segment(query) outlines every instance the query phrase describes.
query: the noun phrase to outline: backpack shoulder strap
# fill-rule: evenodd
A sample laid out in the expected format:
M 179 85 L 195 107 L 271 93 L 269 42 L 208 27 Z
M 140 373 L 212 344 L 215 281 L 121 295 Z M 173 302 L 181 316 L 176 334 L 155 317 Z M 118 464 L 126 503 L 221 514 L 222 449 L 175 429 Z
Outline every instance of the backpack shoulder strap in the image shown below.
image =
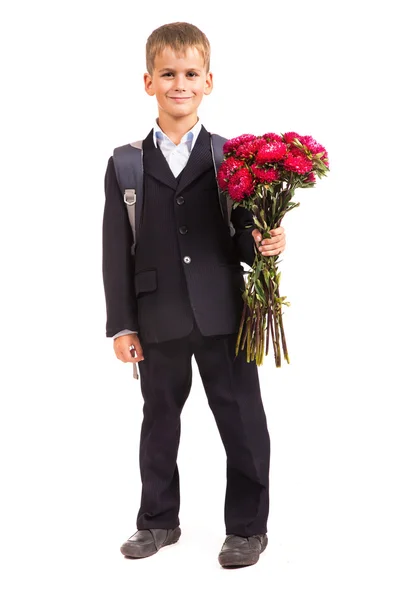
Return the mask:
M 213 156 L 214 161 L 217 171 L 221 165 L 223 160 L 223 147 L 227 139 L 215 133 L 210 133 L 211 137 Z
M 227 139 L 214 133 L 211 133 L 211 149 L 216 177 L 224 158 L 223 147 Z M 230 233 L 232 237 L 235 234 L 235 230 L 231 222 L 231 216 L 233 201 L 229 198 L 220 190 L 218 190 L 221 209 L 224 217 L 230 228 Z
M 137 224 L 140 224 L 140 220 L 143 204 L 143 156 L 142 141 L 138 141 L 115 148 L 113 152 L 113 158 L 117 180 L 127 208 L 129 221 L 132 229 L 133 237 L 133 242 L 130 253 L 134 254 L 138 240 L 138 229 Z M 211 133 L 211 149 L 215 173 L 216 177 L 224 158 L 223 145 L 228 140 L 217 134 Z M 222 212 L 225 219 L 229 224 L 231 237 L 236 232 L 231 222 L 231 214 L 233 201 L 219 190 L 219 199 Z
M 132 229 L 133 237 L 133 242 L 130 253 L 134 254 L 137 243 L 137 229 L 136 224 L 140 223 L 140 219 L 143 202 L 143 160 L 142 141 L 138 141 L 115 148 L 113 152 L 113 158 L 117 180 L 127 208 L 129 220 Z

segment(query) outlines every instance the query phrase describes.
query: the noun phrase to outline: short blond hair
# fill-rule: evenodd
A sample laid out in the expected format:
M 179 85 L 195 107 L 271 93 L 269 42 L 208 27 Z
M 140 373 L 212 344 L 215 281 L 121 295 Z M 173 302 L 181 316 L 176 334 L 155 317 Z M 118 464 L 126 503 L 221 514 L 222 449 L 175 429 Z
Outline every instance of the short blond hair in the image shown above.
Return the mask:
M 196 47 L 203 57 L 206 70 L 208 73 L 210 69 L 210 43 L 206 36 L 200 29 L 193 25 L 185 22 L 176 22 L 169 24 L 163 25 L 152 32 L 147 41 L 146 46 L 146 67 L 149 74 L 153 74 L 155 60 L 156 56 L 163 51 L 166 47 L 170 47 L 176 53 L 184 52 L 190 47 Z

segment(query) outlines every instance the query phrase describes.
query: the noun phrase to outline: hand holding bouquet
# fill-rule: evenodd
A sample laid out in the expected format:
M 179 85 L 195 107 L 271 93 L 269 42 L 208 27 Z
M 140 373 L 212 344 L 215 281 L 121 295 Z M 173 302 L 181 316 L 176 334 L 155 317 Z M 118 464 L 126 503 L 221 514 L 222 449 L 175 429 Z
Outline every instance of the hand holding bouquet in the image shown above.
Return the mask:
M 299 204 L 292 201 L 296 188 L 314 187 L 317 177 L 325 176 L 329 170 L 327 151 L 310 136 L 301 136 L 293 132 L 281 135 L 270 133 L 260 136 L 246 134 L 227 141 L 224 146 L 224 160 L 218 172 L 218 185 L 233 201 L 233 208 L 241 204 L 252 213 L 254 223 L 264 238 L 270 238 L 270 230 L 280 226 L 284 215 Z M 264 353 L 268 355 L 270 338 L 273 344 L 276 367 L 281 367 L 281 344 L 284 357 L 289 364 L 289 358 L 282 317 L 282 305 L 289 305 L 285 296 L 281 297 L 279 292 L 280 274 L 277 267 L 278 256 L 262 256 L 257 251 L 254 263 L 247 279 L 246 288 L 243 295 L 244 304 L 241 322 L 236 345 L 236 355 L 246 347 L 247 361 L 255 360 L 258 366 L 262 364 Z

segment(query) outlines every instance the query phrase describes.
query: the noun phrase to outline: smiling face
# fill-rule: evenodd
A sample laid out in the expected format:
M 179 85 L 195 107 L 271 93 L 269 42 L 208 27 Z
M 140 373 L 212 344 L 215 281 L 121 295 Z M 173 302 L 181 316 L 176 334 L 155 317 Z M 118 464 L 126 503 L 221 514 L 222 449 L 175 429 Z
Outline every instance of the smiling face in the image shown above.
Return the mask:
M 177 119 L 193 117 L 197 119 L 197 110 L 204 95 L 210 94 L 212 90 L 212 74 L 206 71 L 203 57 L 196 47 L 188 47 L 184 53 L 176 54 L 170 47 L 166 47 L 163 51 L 156 56 L 154 62 L 154 69 L 152 74 L 147 73 L 144 75 L 145 89 L 150 96 L 156 96 L 160 118 Z

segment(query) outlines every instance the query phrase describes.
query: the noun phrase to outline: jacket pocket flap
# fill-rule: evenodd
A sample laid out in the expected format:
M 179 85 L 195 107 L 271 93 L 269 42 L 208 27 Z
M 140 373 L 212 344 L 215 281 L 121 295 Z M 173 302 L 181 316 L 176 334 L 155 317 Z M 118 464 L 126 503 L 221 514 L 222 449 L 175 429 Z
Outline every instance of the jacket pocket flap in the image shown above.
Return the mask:
M 157 288 L 157 278 L 156 269 L 150 269 L 152 270 L 141 271 L 135 274 L 135 288 L 136 294 L 153 291 Z

